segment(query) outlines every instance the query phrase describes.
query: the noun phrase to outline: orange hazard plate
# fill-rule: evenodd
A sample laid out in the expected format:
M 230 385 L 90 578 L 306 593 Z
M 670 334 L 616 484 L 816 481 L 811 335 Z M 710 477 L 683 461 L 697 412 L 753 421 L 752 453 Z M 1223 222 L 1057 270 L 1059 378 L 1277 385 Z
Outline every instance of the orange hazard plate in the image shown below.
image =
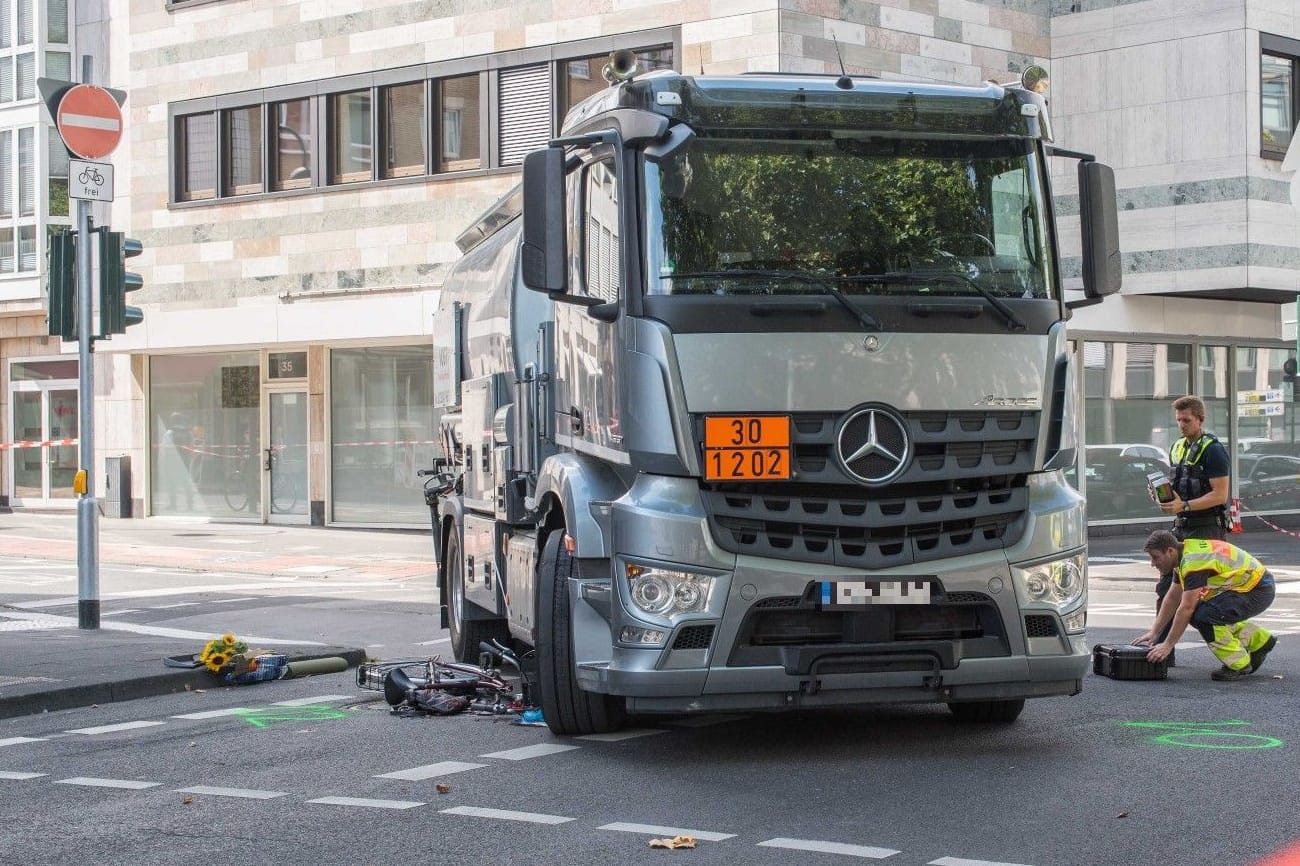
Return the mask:
M 710 416 L 705 418 L 704 452 L 705 478 L 709 480 L 788 480 L 791 476 L 791 451 L 790 420 L 788 416 Z

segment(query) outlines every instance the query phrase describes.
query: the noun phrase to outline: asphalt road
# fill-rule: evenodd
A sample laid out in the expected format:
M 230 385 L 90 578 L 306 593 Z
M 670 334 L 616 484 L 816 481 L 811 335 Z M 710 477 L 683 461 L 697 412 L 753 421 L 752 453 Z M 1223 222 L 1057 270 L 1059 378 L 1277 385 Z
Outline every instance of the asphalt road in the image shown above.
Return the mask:
M 564 738 L 490 717 L 397 717 L 348 673 L 163 697 L 5 720 L 0 731 L 0 863 L 28 866 L 76 862 L 265 864 L 560 863 L 829 864 L 877 860 L 898 866 L 1119 866 L 1152 862 L 1245 864 L 1299 837 L 1296 742 L 1300 721 L 1296 668 L 1300 661 L 1300 594 L 1282 593 L 1265 622 L 1285 635 L 1263 671 L 1243 682 L 1214 684 L 1207 675 L 1216 665 L 1202 645 L 1185 638 L 1170 681 L 1138 684 L 1088 676 L 1081 696 L 1032 701 L 1016 724 L 1005 727 L 958 726 L 944 708 L 922 706 L 771 716 L 641 719 L 620 737 Z M 104 615 L 198 630 L 213 628 L 361 645 L 386 658 L 447 652 L 427 587 L 417 581 L 346 586 L 305 576 L 238 590 L 239 576 L 194 576 L 163 571 L 114 575 L 115 587 L 132 580 L 151 593 L 106 601 Z M 1120 551 L 1094 570 L 1089 640 L 1121 641 L 1145 629 L 1150 613 L 1150 583 L 1105 578 L 1141 562 Z M 31 579 L 51 582 L 23 596 L 49 591 L 55 613 L 69 565 L 31 562 Z M 650 838 L 695 835 L 695 850 L 651 850 Z

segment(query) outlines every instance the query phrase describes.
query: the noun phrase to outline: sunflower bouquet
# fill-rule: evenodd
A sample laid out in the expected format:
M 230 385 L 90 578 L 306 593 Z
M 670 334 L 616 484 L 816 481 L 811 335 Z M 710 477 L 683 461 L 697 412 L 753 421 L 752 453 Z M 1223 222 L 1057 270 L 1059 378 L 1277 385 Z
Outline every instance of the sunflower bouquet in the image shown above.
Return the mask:
M 200 662 L 211 672 L 219 675 L 231 672 L 235 668 L 251 662 L 255 664 L 257 660 L 248 658 L 248 645 L 231 633 L 225 633 L 220 637 L 209 640 L 200 654 Z
M 278 679 L 286 673 L 287 656 L 260 650 L 250 650 L 247 644 L 230 632 L 207 642 L 198 658 L 200 663 L 225 683 L 231 685 L 243 685 Z

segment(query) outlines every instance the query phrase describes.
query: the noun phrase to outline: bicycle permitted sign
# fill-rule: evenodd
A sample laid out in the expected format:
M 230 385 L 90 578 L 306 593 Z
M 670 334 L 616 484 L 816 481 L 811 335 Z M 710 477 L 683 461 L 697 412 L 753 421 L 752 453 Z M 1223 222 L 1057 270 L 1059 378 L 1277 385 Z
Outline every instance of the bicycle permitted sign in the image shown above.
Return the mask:
M 113 165 L 106 163 L 99 163 L 75 160 L 69 160 L 69 195 L 70 199 L 112 202 L 114 198 Z

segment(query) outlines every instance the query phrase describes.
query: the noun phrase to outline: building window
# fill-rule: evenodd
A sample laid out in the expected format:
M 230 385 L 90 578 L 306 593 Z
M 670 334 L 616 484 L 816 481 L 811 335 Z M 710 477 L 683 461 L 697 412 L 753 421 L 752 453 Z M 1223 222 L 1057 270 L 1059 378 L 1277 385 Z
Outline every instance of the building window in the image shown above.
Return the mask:
M 68 44 L 69 27 L 68 0 L 47 0 L 46 6 L 47 12 L 46 28 L 47 32 L 47 43 Z
M 284 190 L 310 187 L 312 180 L 312 102 L 308 99 L 300 99 L 272 104 L 272 114 L 276 122 L 275 144 L 272 152 L 273 160 L 273 190 Z
M 215 113 L 208 113 L 181 116 L 178 124 L 180 135 L 178 199 L 184 201 L 210 199 L 216 197 L 216 132 Z
M 35 272 L 37 268 L 36 225 L 35 126 L 0 131 L 0 275 Z
M 1284 157 L 1294 134 L 1298 107 L 1296 81 L 1297 58 L 1300 54 L 1300 41 L 1261 34 L 1260 81 L 1261 116 L 1261 157 L 1279 159 Z
M 609 57 L 605 40 L 573 44 L 572 59 L 548 59 L 563 46 L 509 53 L 510 60 L 519 64 L 492 73 L 491 56 L 454 61 L 457 73 L 469 66 L 476 71 L 356 90 L 329 91 L 330 81 L 319 81 L 320 95 L 211 111 L 211 98 L 175 105 L 174 154 L 177 176 L 175 201 L 180 202 L 400 178 L 520 165 L 528 152 L 542 146 L 558 132 L 564 114 L 579 101 L 609 86 L 601 73 Z M 638 73 L 673 67 L 675 52 L 668 28 L 640 34 L 652 47 L 634 47 Z M 25 97 L 24 75 L 16 58 L 0 44 L 0 103 Z M 48 52 L 48 71 L 62 68 L 52 55 L 67 56 L 66 52 Z M 17 27 L 0 26 L 11 43 L 17 38 Z M 326 142 L 323 153 L 313 144 L 318 140 Z M 0 0 L 2 11 L 16 0 Z
M 416 470 L 431 465 L 439 450 L 429 432 L 438 430 L 438 415 L 433 407 L 432 356 L 429 345 L 332 350 L 330 358 L 330 476 L 332 488 L 332 521 L 356 523 L 419 523 L 428 521 L 428 513 L 419 494 Z
M 439 104 L 439 138 L 441 146 L 438 170 L 442 172 L 476 169 L 482 165 L 479 141 L 480 119 L 480 82 L 478 74 L 442 80 L 438 82 Z
M 329 97 L 329 136 L 331 144 L 329 182 L 335 184 L 362 182 L 372 180 L 372 152 L 373 148 L 372 129 L 371 95 L 368 90 L 334 94 Z
M 69 207 L 68 182 L 69 156 L 60 136 L 52 126 L 47 129 L 48 155 L 48 198 L 49 218 L 66 218 L 70 216 Z
M 588 97 L 608 88 L 609 84 L 604 75 L 604 69 L 609 60 L 609 52 L 560 62 L 559 80 L 561 88 L 558 120 L 562 123 L 569 110 Z M 669 45 L 660 47 L 639 49 L 634 52 L 636 59 L 635 74 L 640 75 L 653 70 L 673 68 L 673 50 Z
M 380 88 L 381 124 L 381 144 L 384 156 L 381 172 L 383 178 L 407 177 L 423 175 L 426 170 L 426 131 L 427 127 L 426 86 L 424 82 L 405 84 Z
M 223 152 L 225 160 L 225 191 L 227 195 L 242 195 L 263 192 L 263 106 L 256 105 L 227 111 L 225 123 L 225 138 Z
M 0 104 L 36 98 L 36 68 L 33 44 L 33 0 L 0 0 Z

